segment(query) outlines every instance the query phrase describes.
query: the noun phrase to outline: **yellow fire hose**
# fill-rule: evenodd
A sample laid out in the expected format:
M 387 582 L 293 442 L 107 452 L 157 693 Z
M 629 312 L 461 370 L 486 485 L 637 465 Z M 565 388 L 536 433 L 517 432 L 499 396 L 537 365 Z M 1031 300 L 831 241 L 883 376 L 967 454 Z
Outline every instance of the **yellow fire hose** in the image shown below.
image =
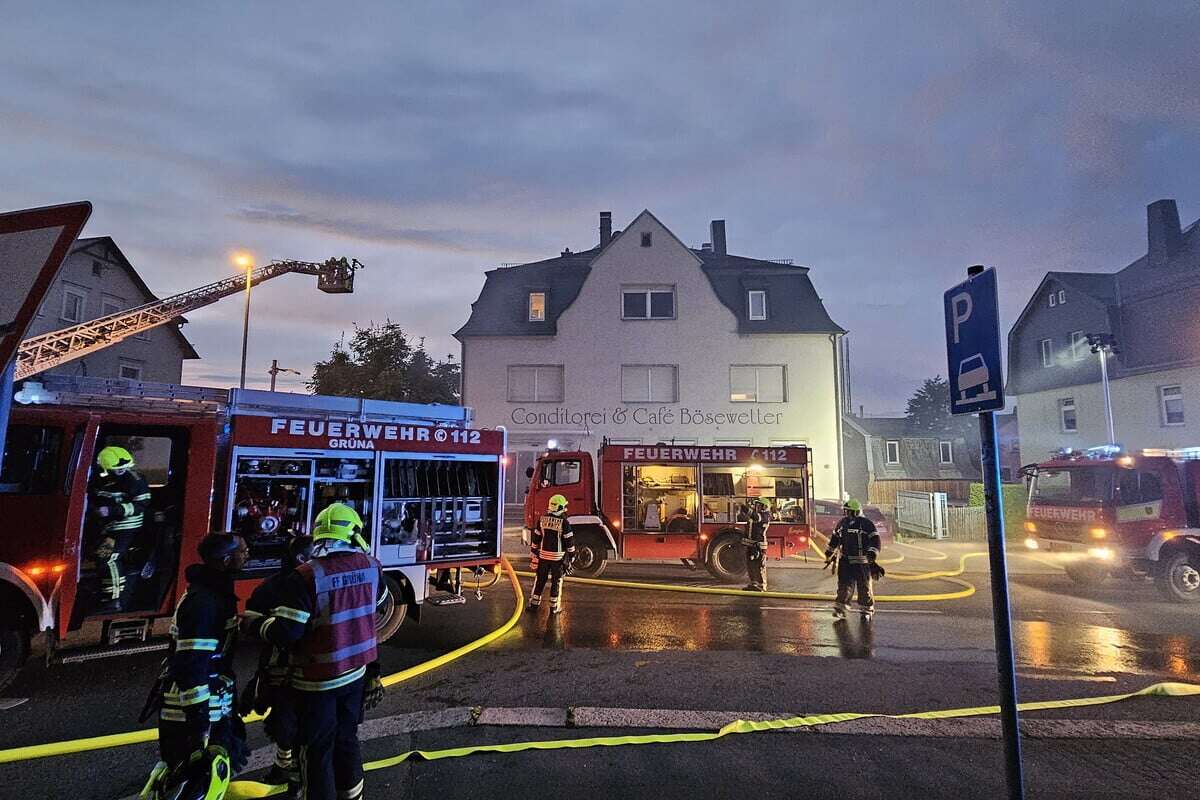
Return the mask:
M 0 750 L 0 764 L 157 741 L 158 732 L 156 728 L 107 735 L 39 744 Z M 384 676 L 381 680 L 385 686 L 390 686 L 423 674 L 460 658 L 494 641 L 512 629 L 519 621 L 523 610 L 524 596 L 511 564 L 502 556 L 502 563 L 509 576 L 516 598 L 515 608 L 511 616 L 504 624 L 487 634 L 463 646 L 437 657 L 401 671 Z M 261 715 L 253 714 L 243 719 L 248 722 L 256 722 L 262 719 Z
M 909 719 L 944 719 L 994 715 L 1001 713 L 998 705 L 938 710 L 895 715 L 868 713 L 839 713 L 760 721 L 735 720 L 713 732 L 697 732 L 539 740 L 501 744 L 487 744 L 437 750 L 413 750 L 364 764 L 364 771 L 374 771 L 389 768 L 407 761 L 433 761 L 465 757 L 482 753 L 513 753 L 531 750 L 552 750 L 656 744 L 669 744 L 713 741 L 732 735 L 820 726 L 835 723 L 870 718 Z M 1113 695 L 1020 703 L 1018 707 L 1021 712 L 1104 705 L 1144 696 L 1179 697 L 1200 695 L 1200 685 L 1174 682 L 1155 683 L 1135 692 Z M 265 797 L 284 792 L 287 786 L 273 786 L 251 781 L 234 781 L 225 796 L 230 800 Z

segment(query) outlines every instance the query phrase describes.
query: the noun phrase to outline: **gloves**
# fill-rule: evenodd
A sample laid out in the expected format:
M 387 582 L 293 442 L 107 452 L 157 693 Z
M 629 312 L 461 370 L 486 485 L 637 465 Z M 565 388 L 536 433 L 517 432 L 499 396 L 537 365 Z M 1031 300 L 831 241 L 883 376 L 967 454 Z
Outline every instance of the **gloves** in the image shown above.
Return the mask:
M 869 566 L 871 575 L 874 580 L 878 580 L 884 577 L 886 573 L 885 569 L 881 566 L 873 562 Z
M 364 713 L 377 707 L 383 700 L 385 693 L 385 689 L 381 679 L 378 661 L 368 666 L 364 686 L 363 702 L 362 706 Z
M 568 555 L 564 561 L 564 575 L 569 576 L 573 574 L 574 568 L 574 555 Z
M 113 555 L 115 548 L 116 540 L 111 537 L 105 537 L 95 549 L 95 557 L 101 561 L 107 561 Z

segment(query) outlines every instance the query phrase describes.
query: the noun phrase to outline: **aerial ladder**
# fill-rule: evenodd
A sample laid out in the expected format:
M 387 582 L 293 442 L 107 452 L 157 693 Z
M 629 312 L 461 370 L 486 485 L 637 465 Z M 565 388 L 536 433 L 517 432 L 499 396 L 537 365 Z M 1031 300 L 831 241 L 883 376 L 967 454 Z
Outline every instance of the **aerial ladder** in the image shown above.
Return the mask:
M 186 314 L 247 289 L 247 276 L 237 275 L 208 285 L 136 307 L 24 340 L 18 350 L 14 377 L 19 380 L 105 348 L 136 334 L 171 322 Z M 364 266 L 355 259 L 337 258 L 320 263 L 289 260 L 274 261 L 250 272 L 248 281 L 251 287 L 284 274 L 295 273 L 317 276 L 318 290 L 335 294 L 353 292 L 354 272 Z

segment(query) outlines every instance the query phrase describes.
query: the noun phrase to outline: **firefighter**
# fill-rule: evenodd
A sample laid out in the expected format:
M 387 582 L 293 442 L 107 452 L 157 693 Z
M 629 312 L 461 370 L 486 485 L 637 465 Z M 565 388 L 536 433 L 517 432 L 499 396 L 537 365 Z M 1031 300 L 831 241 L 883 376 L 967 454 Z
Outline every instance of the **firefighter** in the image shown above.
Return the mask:
M 881 545 L 881 540 L 872 521 L 861 514 L 862 506 L 858 500 L 850 499 L 843 505 L 844 516 L 836 525 L 827 548 L 828 561 L 836 561 L 836 571 L 838 584 L 833 613 L 835 620 L 844 620 L 851 596 L 857 588 L 859 610 L 864 621 L 869 621 L 874 613 L 873 580 L 883 576 L 883 568 L 876 563 Z
M 244 567 L 247 555 L 246 543 L 237 535 L 210 532 L 197 548 L 201 561 L 186 568 L 188 587 L 178 604 L 171 629 L 172 645 L 161 680 L 159 723 L 160 760 L 143 794 L 147 797 L 175 797 L 166 790 L 192 780 L 209 767 L 215 773 L 224 772 L 226 782 L 230 774 L 245 763 L 244 727 L 233 711 L 235 688 L 233 653 L 238 631 L 238 600 L 234 590 L 234 574 Z
M 298 735 L 298 709 L 295 695 L 290 685 L 289 652 L 268 643 L 261 650 L 257 673 L 246 690 L 240 711 L 244 716 L 252 711 L 265 715 L 264 729 L 268 737 L 275 745 L 274 763 L 263 780 L 270 785 L 287 785 L 292 796 L 299 791 L 299 769 L 295 759 Z M 254 590 L 246 605 L 246 616 L 266 616 L 282 604 L 285 583 L 298 566 L 312 559 L 313 543 L 312 537 L 300 536 L 291 540 L 279 571 Z
M 136 471 L 134 461 L 128 450 L 117 446 L 106 446 L 99 453 L 96 460 L 101 471 L 89 490 L 89 511 L 97 518 L 100 528 L 97 543 L 93 551 L 100 574 L 100 599 L 99 613 L 112 613 L 127 610 L 141 569 L 141 564 L 134 564 L 131 549 L 140 537 L 144 523 L 144 516 L 151 499 L 149 487 L 144 478 Z
M 313 531 L 313 559 L 299 566 L 283 582 L 278 603 L 265 617 L 248 617 L 245 627 L 269 643 L 290 652 L 291 684 L 298 707 L 301 796 L 309 800 L 357 800 L 363 794 L 363 770 L 357 730 L 365 712 L 382 701 L 383 690 L 377 658 L 375 611 L 388 595 L 381 565 L 362 548 L 362 520 L 352 508 L 335 502 L 317 515 Z
M 749 584 L 743 588 L 747 591 L 765 591 L 767 587 L 765 568 L 767 545 L 767 529 L 771 521 L 771 514 L 765 502 L 761 499 L 755 499 L 748 515 L 748 527 L 746 536 L 741 540 L 745 548 Z
M 540 607 L 542 593 L 549 580 L 551 614 L 559 614 L 562 609 L 562 588 L 564 576 L 571 572 L 575 555 L 572 526 L 566 516 L 568 502 L 562 494 L 555 494 L 549 500 L 547 514 L 542 515 L 531 533 L 531 567 L 536 574 L 527 610 L 532 612 Z

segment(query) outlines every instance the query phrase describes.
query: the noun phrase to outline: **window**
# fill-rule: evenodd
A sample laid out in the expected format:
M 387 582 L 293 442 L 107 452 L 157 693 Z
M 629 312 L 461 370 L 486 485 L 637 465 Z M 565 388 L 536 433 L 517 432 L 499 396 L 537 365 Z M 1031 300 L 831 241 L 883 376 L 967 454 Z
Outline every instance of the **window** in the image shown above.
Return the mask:
M 749 320 L 767 320 L 766 292 L 764 290 L 750 290 L 748 292 Z
M 92 260 L 92 275 L 98 277 L 102 277 L 103 271 L 103 266 L 101 262 L 97 260 Z
M 530 292 L 528 299 L 528 321 L 537 322 L 545 321 L 546 305 L 546 292 Z
M 737 447 L 748 447 L 752 445 L 752 439 L 714 439 L 714 446 Z
M 1052 339 L 1042 339 L 1039 343 L 1042 363 L 1043 367 L 1049 367 L 1053 365 L 1052 350 Z
M 137 468 L 152 488 L 166 486 L 171 481 L 172 471 L 172 457 L 174 442 L 169 436 L 159 435 L 142 435 L 108 432 L 102 428 L 97 444 L 97 450 L 107 446 L 118 446 L 127 449 L 133 457 Z M 150 429 L 158 433 L 162 428 Z
M 78 323 L 84 320 L 86 292 L 69 288 L 64 288 L 64 292 L 60 317 L 66 321 Z
M 1060 425 L 1062 432 L 1077 432 L 1077 427 L 1076 406 L 1073 398 L 1061 398 L 1059 402 Z
M 543 465 L 541 479 L 543 487 L 552 486 L 565 486 L 579 483 L 581 478 L 581 462 L 577 460 L 565 460 L 563 461 L 549 461 Z
M 119 377 L 123 379 L 134 380 L 141 380 L 143 373 L 143 365 L 139 362 L 121 359 L 119 363 Z
M 622 401 L 629 403 L 651 402 L 656 403 L 672 403 L 678 401 L 677 367 L 668 365 L 622 365 L 621 370 L 621 381 Z
M 124 307 L 124 301 L 120 298 L 109 295 L 102 295 L 101 302 L 101 316 L 108 316 L 122 311 Z
M 1070 335 L 1072 358 L 1075 360 L 1080 360 L 1086 358 L 1089 352 L 1089 347 L 1086 335 L 1081 331 L 1073 331 Z
M 641 232 L 641 247 L 652 247 L 652 232 Z
M 1060 306 L 1065 304 L 1066 300 L 1066 294 L 1065 290 L 1059 290 L 1057 294 L 1058 303 Z
M 1181 425 L 1185 423 L 1182 388 L 1178 385 L 1164 386 L 1159 388 L 1160 407 L 1162 424 L 1168 426 Z
M 1057 297 L 1056 293 L 1052 291 L 1049 295 L 1049 307 L 1054 308 L 1057 304 Z
M 786 402 L 785 377 L 785 368 L 781 365 L 735 365 L 730 367 L 730 402 Z
M 885 442 L 885 447 L 886 463 L 889 465 L 900 465 L 900 442 L 896 440 L 890 440 Z
M 1158 475 L 1150 472 L 1125 469 L 1119 471 L 1117 483 L 1117 505 L 1124 506 L 1150 504 L 1161 501 L 1163 496 L 1161 482 Z
M 953 447 L 951 441 L 939 441 L 939 459 L 941 464 L 946 465 L 953 464 Z
M 642 438 L 610 438 L 607 442 L 611 445 L 633 446 L 642 444 Z
M 769 443 L 771 447 L 808 447 L 807 441 L 794 439 L 772 439 Z
M 54 493 L 58 480 L 59 458 L 62 440 L 62 429 L 31 425 L 13 424 L 8 429 L 0 475 L 0 494 L 46 495 Z
M 563 381 L 563 365 L 513 365 L 508 367 L 508 402 L 561 402 L 564 396 Z
M 675 290 L 672 285 L 662 287 L 622 287 L 622 319 L 675 319 Z
M 696 468 L 691 466 L 657 464 L 641 466 L 627 465 L 623 467 L 622 498 L 622 526 L 627 531 L 640 531 L 686 533 L 696 533 L 698 526 L 698 518 L 700 510 Z

